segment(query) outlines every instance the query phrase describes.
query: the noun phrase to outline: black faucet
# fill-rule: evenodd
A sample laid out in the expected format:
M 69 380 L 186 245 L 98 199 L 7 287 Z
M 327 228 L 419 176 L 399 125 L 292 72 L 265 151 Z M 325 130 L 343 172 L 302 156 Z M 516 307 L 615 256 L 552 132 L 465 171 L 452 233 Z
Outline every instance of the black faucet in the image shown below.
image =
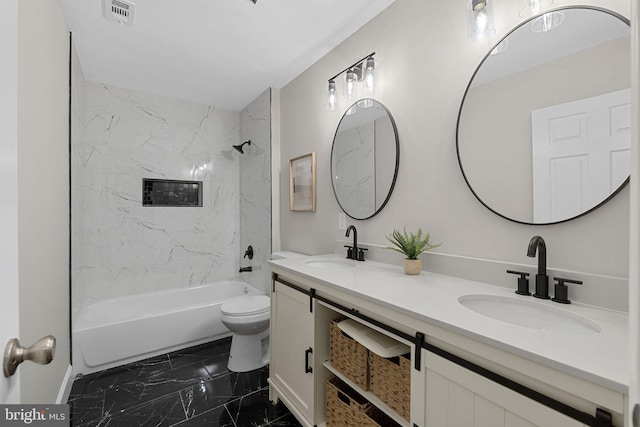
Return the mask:
M 548 289 L 548 278 L 546 268 L 546 245 L 544 239 L 540 236 L 535 236 L 531 238 L 528 246 L 527 255 L 529 257 L 535 257 L 538 251 L 538 271 L 535 277 L 535 290 L 534 297 L 542 299 L 550 299 Z
M 349 237 L 350 235 L 351 230 L 353 230 L 353 245 L 348 255 L 350 254 L 352 256 L 348 257 L 350 256 L 347 257 L 354 260 L 357 260 L 358 247 L 357 244 L 357 231 L 354 225 L 350 225 L 347 229 L 346 232 L 345 237 Z
M 349 237 L 351 229 L 353 232 L 353 246 L 344 245 L 347 249 L 347 258 L 359 261 L 365 261 L 364 256 L 364 251 L 369 250 L 365 248 L 358 248 L 357 239 L 357 231 L 354 225 L 350 225 L 347 229 L 345 236 Z

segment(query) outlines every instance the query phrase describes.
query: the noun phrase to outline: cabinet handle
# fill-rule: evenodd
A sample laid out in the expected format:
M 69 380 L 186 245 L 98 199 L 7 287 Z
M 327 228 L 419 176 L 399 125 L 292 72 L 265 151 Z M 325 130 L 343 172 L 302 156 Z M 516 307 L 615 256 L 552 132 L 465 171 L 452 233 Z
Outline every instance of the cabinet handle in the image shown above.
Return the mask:
M 305 351 L 305 373 L 311 373 L 313 372 L 312 368 L 309 364 L 309 355 L 313 353 L 313 351 L 311 347 L 310 347 L 306 350 Z

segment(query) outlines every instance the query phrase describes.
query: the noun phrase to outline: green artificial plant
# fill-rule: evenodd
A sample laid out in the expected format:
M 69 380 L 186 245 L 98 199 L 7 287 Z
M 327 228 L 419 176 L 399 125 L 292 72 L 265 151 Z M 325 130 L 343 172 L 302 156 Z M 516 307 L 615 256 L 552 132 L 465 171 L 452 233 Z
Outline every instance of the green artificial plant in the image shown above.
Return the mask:
M 430 233 L 426 232 L 423 239 L 421 227 L 419 228 L 417 233 L 407 233 L 405 226 L 403 233 L 395 229 L 390 236 L 385 236 L 387 240 L 395 246 L 388 246 L 387 249 L 394 250 L 405 255 L 407 259 L 415 260 L 422 252 L 433 249 L 443 244 L 441 243 L 435 244 L 433 245 L 429 243 Z

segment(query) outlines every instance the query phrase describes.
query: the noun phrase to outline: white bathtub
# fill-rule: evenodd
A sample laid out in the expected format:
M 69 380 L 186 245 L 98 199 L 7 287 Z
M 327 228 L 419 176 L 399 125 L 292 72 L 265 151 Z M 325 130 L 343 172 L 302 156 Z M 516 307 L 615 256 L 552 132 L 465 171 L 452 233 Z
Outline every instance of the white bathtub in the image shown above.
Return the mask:
M 210 341 L 232 335 L 220 320 L 220 306 L 225 302 L 244 293 L 259 294 L 263 292 L 246 283 L 238 281 L 222 281 L 215 283 L 123 297 L 100 301 L 83 308 L 73 330 L 73 374 L 83 374 L 98 371 Z

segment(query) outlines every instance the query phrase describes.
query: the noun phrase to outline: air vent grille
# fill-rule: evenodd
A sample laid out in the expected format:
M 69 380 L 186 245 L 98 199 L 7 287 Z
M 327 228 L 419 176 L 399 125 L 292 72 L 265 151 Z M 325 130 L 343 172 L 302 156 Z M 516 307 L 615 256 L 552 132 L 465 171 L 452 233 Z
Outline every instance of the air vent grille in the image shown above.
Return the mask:
M 120 2 L 116 0 L 112 1 L 111 9 L 112 13 L 124 19 L 128 19 L 129 18 L 130 8 L 128 4 Z
M 125 0 L 103 0 L 103 16 L 108 20 L 120 23 L 122 25 L 133 26 L 135 8 L 135 4 Z

